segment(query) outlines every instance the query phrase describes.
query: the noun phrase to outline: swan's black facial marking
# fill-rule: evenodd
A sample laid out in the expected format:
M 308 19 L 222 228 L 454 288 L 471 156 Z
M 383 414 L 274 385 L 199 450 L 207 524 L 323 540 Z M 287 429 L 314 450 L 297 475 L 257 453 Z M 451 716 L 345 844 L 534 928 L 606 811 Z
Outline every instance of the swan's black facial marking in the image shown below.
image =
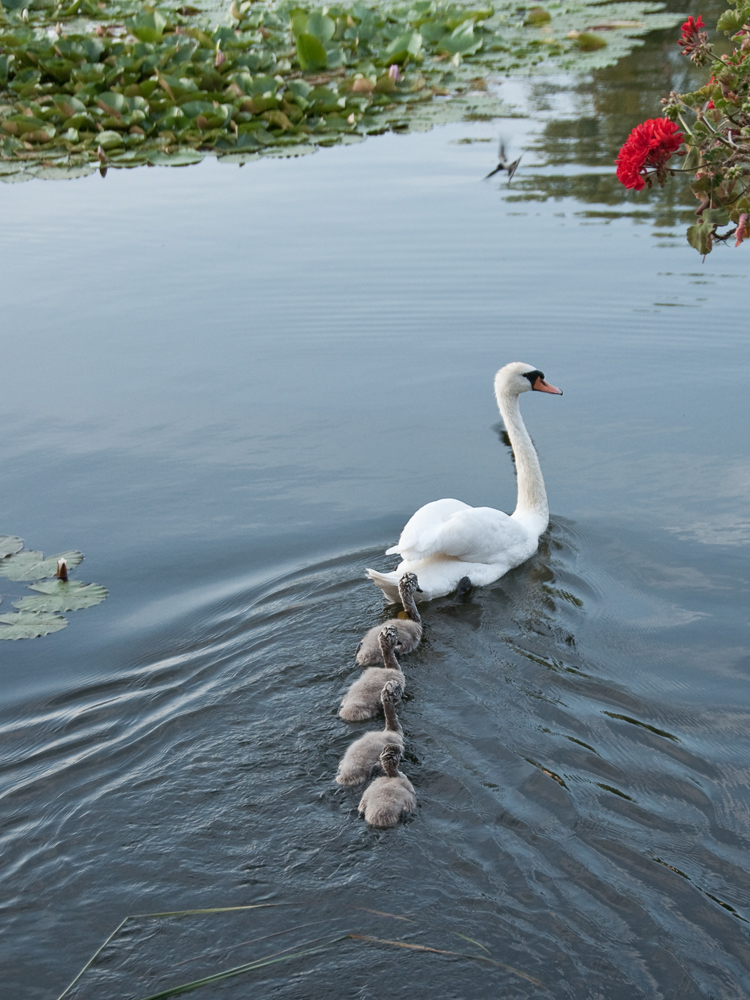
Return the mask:
M 528 379 L 533 390 L 534 384 L 537 378 L 541 378 L 544 382 L 545 378 L 544 373 L 539 370 L 533 370 L 533 371 L 522 373 L 524 377 Z

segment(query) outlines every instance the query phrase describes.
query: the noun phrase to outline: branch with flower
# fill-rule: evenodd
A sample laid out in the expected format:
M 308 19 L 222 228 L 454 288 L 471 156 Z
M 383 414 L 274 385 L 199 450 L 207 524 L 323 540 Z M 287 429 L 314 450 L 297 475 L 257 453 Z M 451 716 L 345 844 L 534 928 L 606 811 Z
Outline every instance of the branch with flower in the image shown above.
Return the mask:
M 698 221 L 686 231 L 689 243 L 703 255 L 709 253 L 716 241 L 726 242 L 733 236 L 738 247 L 750 234 L 750 57 L 750 0 L 735 0 L 736 10 L 726 10 L 718 20 L 717 29 L 729 35 L 734 46 L 730 53 L 718 56 L 711 45 L 701 16 L 688 18 L 684 23 L 677 43 L 683 53 L 699 66 L 710 66 L 710 80 L 694 93 L 672 94 L 663 100 L 665 117 L 644 122 L 632 131 L 617 157 L 617 177 L 627 187 L 640 191 L 656 182 L 663 185 L 671 175 L 682 173 L 692 175 L 690 185 L 699 203 L 696 213 Z M 675 156 L 682 158 L 679 166 L 669 162 Z

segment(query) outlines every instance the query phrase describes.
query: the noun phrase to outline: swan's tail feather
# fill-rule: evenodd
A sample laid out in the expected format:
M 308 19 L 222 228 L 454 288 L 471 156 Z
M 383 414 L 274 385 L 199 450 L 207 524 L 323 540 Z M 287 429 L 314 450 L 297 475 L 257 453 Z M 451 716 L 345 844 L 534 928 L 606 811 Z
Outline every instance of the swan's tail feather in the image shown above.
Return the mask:
M 382 573 L 373 569 L 367 568 L 366 573 L 382 591 L 387 601 L 391 603 L 398 603 L 400 599 L 398 588 L 398 579 L 395 572 L 387 573 Z
M 396 555 L 400 554 L 398 544 L 391 547 L 385 551 L 385 555 Z

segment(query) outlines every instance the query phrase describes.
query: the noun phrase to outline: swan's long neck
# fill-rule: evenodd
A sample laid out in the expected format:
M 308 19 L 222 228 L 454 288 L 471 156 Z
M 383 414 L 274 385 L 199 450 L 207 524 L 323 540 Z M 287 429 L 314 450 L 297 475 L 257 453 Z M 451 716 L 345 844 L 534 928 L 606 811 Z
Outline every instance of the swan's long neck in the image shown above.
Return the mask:
M 385 732 L 390 732 L 402 734 L 403 730 L 397 715 L 393 701 L 389 698 L 383 698 L 382 701 L 385 718 Z
M 497 391 L 496 396 L 499 409 L 512 446 L 516 464 L 518 497 L 516 508 L 512 516 L 525 522 L 540 536 L 548 525 L 549 515 L 547 496 L 538 457 L 530 436 L 521 417 L 518 394 Z
M 411 589 L 404 587 L 399 587 L 400 594 L 404 610 L 411 621 L 421 625 L 421 617 L 414 599 Z

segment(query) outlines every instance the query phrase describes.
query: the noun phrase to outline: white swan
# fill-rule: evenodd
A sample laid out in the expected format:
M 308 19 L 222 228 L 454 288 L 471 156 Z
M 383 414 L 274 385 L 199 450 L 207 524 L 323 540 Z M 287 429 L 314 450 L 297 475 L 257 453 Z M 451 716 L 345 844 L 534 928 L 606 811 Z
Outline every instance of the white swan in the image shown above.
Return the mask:
M 537 550 L 539 537 L 547 527 L 549 515 L 546 492 L 537 454 L 520 414 L 519 397 L 521 393 L 532 390 L 561 395 L 562 391 L 547 383 L 542 372 L 525 363 L 513 362 L 500 369 L 494 379 L 495 396 L 515 456 L 518 495 L 516 508 L 512 515 L 487 507 L 472 507 L 456 499 L 442 499 L 426 504 L 413 515 L 403 529 L 398 544 L 387 550 L 386 554 L 400 554 L 403 559 L 395 571 L 386 574 L 367 568 L 367 573 L 391 603 L 399 600 L 398 581 L 404 573 L 416 573 L 422 593 L 421 600 L 430 600 L 451 593 L 459 585 L 483 586 L 493 582 L 530 557 Z

